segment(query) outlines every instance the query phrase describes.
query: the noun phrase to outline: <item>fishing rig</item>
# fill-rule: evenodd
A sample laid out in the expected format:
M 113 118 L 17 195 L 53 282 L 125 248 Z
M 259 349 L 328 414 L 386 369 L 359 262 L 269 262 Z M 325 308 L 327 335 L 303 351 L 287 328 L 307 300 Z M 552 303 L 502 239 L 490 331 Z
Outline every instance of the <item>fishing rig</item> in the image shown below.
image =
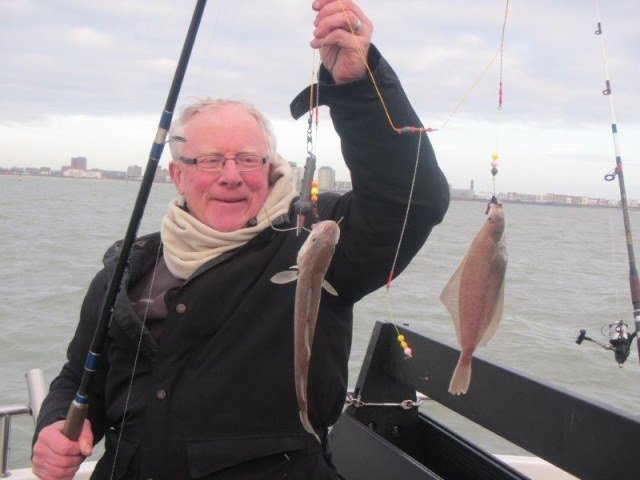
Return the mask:
M 603 177 L 607 181 L 613 181 L 617 176 L 620 193 L 620 202 L 622 210 L 629 267 L 629 279 L 635 329 L 634 333 L 629 333 L 629 329 L 626 323 L 621 319 L 609 324 L 609 342 L 605 343 L 586 336 L 586 330 L 580 330 L 576 339 L 578 345 L 582 344 L 585 339 L 599 345 L 606 350 L 613 351 L 617 362 L 620 368 L 628 357 L 634 337 L 637 337 L 638 354 L 640 360 L 640 336 L 636 336 L 640 328 L 640 281 L 636 265 L 634 249 L 624 177 L 622 160 L 618 138 L 618 130 L 614 108 L 612 91 L 602 25 L 598 0 L 595 1 L 597 27 L 594 33 L 599 38 L 603 61 L 605 80 L 605 88 L 601 93 L 608 98 L 612 123 L 611 125 L 616 165 L 614 169 Z
M 491 156 L 490 169 L 493 186 L 493 195 L 487 207 L 487 214 L 491 203 L 499 203 L 496 194 L 495 178 L 498 173 L 498 161 L 499 115 L 502 111 L 503 101 L 503 66 L 505 39 L 505 34 L 509 12 L 510 0 L 505 0 L 505 9 L 502 24 L 500 44 L 492 58 L 480 74 L 467 90 L 452 111 L 439 128 L 418 126 L 397 126 L 394 122 L 372 72 L 368 65 L 365 57 L 354 41 L 355 46 L 365 66 L 373 87 L 376 93 L 389 125 L 394 132 L 399 135 L 417 135 L 417 150 L 413 175 L 410 184 L 406 211 L 400 232 L 396 250 L 387 278 L 386 287 L 388 315 L 396 332 L 396 340 L 400 349 L 403 353 L 405 359 L 411 359 L 413 355 L 412 349 L 406 337 L 402 334 L 394 317 L 390 293 L 391 284 L 396 275 L 396 264 L 402 244 L 410 211 L 420 158 L 422 139 L 426 134 L 444 129 L 451 119 L 463 105 L 468 97 L 491 67 L 499 56 L 500 60 L 498 98 L 498 119 L 497 123 L 495 149 Z M 344 5 L 340 2 L 349 28 L 354 37 L 354 29 L 345 12 Z
M 314 180 L 314 176 L 316 167 L 316 156 L 314 152 L 313 136 L 314 126 L 314 114 L 315 116 L 315 128 L 317 133 L 319 113 L 319 83 L 314 86 L 313 79 L 315 76 L 315 68 L 312 73 L 312 81 L 310 87 L 310 103 L 306 141 L 307 153 L 299 198 L 294 203 L 294 207 L 296 215 L 296 229 L 298 236 L 310 217 L 312 225 L 318 222 L 317 203 L 317 195 L 318 193 L 317 184 Z M 314 105 L 314 94 L 316 98 L 315 108 Z M 315 50 L 314 52 L 314 64 L 315 62 Z

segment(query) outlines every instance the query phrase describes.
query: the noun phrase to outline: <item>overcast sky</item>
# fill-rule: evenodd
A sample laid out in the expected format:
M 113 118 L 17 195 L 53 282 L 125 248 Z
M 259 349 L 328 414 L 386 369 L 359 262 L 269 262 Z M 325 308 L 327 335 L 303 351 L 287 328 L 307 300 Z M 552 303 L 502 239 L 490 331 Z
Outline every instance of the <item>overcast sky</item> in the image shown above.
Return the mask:
M 164 1 L 0 0 L 0 166 L 61 167 L 73 156 L 87 156 L 90 167 L 123 170 L 131 164 L 145 165 L 195 2 L 183 0 Z M 500 155 L 497 190 L 536 193 L 562 193 L 611 198 L 619 197 L 617 182 L 606 182 L 601 178 L 615 166 L 608 97 L 601 94 L 604 84 L 603 59 L 596 31 L 596 3 L 584 0 L 536 1 L 511 0 L 507 27 L 504 62 L 504 107 L 497 115 L 498 61 L 490 69 L 443 130 L 429 134 L 442 167 L 454 187 L 463 188 L 475 179 L 476 190 L 491 190 L 490 164 L 492 151 Z M 314 13 L 305 0 L 209 0 L 179 102 L 184 105 L 193 96 L 209 95 L 247 99 L 265 111 L 275 125 L 281 154 L 301 165 L 306 153 L 306 120 L 295 122 L 289 116 L 288 103 L 310 80 L 314 57 L 309 45 Z M 374 42 L 397 71 L 414 106 L 426 126 L 440 127 L 493 57 L 499 45 L 505 2 L 496 0 L 360 0 L 360 5 L 374 22 Z M 639 0 L 599 1 L 629 198 L 640 199 L 640 57 Z M 323 111 L 317 143 L 318 166 L 330 165 L 338 171 L 338 179 L 348 179 L 327 113 Z M 168 148 L 161 164 L 167 165 Z

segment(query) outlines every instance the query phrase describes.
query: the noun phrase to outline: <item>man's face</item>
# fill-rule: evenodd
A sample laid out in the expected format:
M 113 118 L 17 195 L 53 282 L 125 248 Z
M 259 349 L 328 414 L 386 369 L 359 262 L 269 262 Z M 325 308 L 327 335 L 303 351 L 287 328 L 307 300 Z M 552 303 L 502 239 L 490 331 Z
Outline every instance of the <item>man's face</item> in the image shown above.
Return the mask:
M 257 216 L 269 195 L 269 183 L 270 163 L 265 164 L 261 171 L 239 172 L 236 162 L 228 160 L 221 172 L 200 172 L 195 165 L 189 165 L 174 160 L 170 165 L 171 175 L 178 192 L 185 197 L 189 211 L 194 217 L 211 228 L 223 232 L 229 232 L 244 228 L 249 220 Z M 222 154 L 228 159 L 240 153 L 251 153 L 266 157 L 268 152 L 268 145 L 263 133 L 254 117 L 237 107 L 229 105 L 198 113 L 189 119 L 184 127 L 184 136 L 187 140 L 182 149 L 182 157 L 197 157 L 208 154 Z

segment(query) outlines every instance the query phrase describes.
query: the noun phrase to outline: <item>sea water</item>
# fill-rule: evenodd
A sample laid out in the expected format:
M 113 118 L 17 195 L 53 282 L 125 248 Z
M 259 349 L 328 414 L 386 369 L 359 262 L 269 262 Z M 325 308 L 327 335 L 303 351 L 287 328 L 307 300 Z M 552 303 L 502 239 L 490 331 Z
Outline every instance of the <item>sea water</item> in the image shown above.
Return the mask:
M 475 356 L 509 367 L 528 375 L 635 415 L 640 415 L 640 370 L 635 342 L 625 368 L 618 368 L 612 353 L 586 342 L 579 346 L 575 343 L 576 332 L 584 327 L 590 336 L 606 341 L 607 325 L 621 318 L 633 329 L 628 277 L 628 264 L 621 210 L 613 209 L 505 204 L 508 256 L 504 317 L 495 338 Z M 66 347 L 74 332 L 82 299 L 92 277 L 100 267 L 103 253 L 115 239 L 123 238 L 140 184 L 136 182 L 79 179 L 0 175 L 0 405 L 19 404 L 28 402 L 24 375 L 30 368 L 43 368 L 47 383 L 54 379 L 65 359 Z M 388 292 L 383 288 L 356 304 L 349 384 L 354 386 L 375 321 L 394 320 L 435 339 L 455 346 L 455 334 L 448 314 L 438 297 L 485 218 L 484 203 L 453 201 L 443 223 L 434 229 L 428 241 L 405 272 L 392 283 Z M 432 402 L 425 402 L 421 409 L 493 453 L 522 453 L 521 450 Z M 155 232 L 175 191 L 171 184 L 154 184 L 138 234 Z M 33 423 L 29 417 L 14 418 L 11 441 L 10 468 L 28 466 Z M 640 213 L 631 211 L 631 223 L 635 240 L 640 234 Z

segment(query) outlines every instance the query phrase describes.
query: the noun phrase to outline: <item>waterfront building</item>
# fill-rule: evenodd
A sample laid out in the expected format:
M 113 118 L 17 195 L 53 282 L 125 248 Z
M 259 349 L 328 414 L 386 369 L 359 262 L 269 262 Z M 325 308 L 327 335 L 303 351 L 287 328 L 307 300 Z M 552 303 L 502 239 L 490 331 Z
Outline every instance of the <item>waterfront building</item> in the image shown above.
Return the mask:
M 297 162 L 289 162 L 293 172 L 293 179 L 296 191 L 300 191 L 302 187 L 302 181 L 304 173 L 304 168 L 302 167 L 298 167 L 296 163 Z
M 335 191 L 342 194 L 349 192 L 352 188 L 352 183 L 349 181 L 336 181 L 335 184 Z
M 514 192 L 508 192 L 505 197 L 506 201 L 515 202 L 532 203 L 536 202 L 537 194 L 530 194 Z
M 318 187 L 321 192 L 334 191 L 335 189 L 335 171 L 332 167 L 324 166 L 318 170 Z
M 91 171 L 79 169 L 72 168 L 68 168 L 63 171 L 63 176 L 67 177 L 76 178 L 85 178 L 102 179 L 102 172 L 93 170 Z
M 545 196 L 547 203 L 559 204 L 564 205 L 581 205 L 581 197 L 568 195 L 563 195 L 549 193 Z
M 172 181 L 171 180 L 170 174 L 168 169 L 164 169 L 159 165 L 158 165 L 154 178 L 154 182 L 164 183 L 168 183 Z
M 82 170 L 87 170 L 87 158 L 82 156 L 77 156 L 79 157 L 71 157 L 71 169 Z
M 142 169 L 139 165 L 135 165 L 133 166 L 129 166 L 127 169 L 127 175 L 126 175 L 128 179 L 140 179 L 142 176 Z

